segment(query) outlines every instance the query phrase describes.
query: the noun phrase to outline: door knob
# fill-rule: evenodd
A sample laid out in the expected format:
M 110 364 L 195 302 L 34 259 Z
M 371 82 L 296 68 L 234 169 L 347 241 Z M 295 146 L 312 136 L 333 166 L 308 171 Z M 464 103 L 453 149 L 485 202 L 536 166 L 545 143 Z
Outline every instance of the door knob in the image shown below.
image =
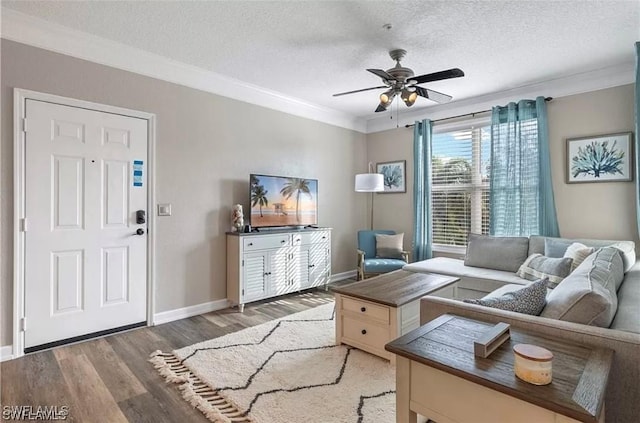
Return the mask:
M 137 229 L 135 234 L 141 236 L 139 235 L 143 235 L 145 233 L 144 229 L 140 228 Z

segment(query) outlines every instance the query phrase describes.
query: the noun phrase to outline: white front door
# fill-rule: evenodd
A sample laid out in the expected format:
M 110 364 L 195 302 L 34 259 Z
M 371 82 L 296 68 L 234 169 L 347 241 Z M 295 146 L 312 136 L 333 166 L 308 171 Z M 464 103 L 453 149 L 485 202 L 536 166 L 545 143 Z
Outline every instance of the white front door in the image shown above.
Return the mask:
M 25 348 L 32 347 L 146 321 L 147 265 L 147 223 L 137 223 L 137 210 L 146 212 L 147 198 L 146 168 L 148 135 L 147 120 L 114 114 L 27 99 L 25 130 L 25 217 Z

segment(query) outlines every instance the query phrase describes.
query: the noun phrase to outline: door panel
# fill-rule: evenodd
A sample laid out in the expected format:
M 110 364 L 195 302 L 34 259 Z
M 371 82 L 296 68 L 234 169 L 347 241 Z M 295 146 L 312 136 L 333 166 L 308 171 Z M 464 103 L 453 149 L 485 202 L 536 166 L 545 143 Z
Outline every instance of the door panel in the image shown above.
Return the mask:
M 146 173 L 143 169 L 142 186 L 133 186 L 133 160 L 147 161 L 147 120 L 27 99 L 26 104 L 27 131 L 25 135 L 25 215 L 29 223 L 25 238 L 25 316 L 28 322 L 25 334 L 25 348 L 146 321 L 147 265 L 147 235 L 133 235 L 141 227 L 146 234 L 146 224 L 136 224 L 135 210 L 145 210 L 147 203 Z
M 265 297 L 267 294 L 267 252 L 258 252 L 254 253 L 246 254 L 244 260 L 243 273 L 244 271 L 243 279 L 244 283 L 242 296 L 243 302 L 248 302 L 254 299 L 259 299 Z

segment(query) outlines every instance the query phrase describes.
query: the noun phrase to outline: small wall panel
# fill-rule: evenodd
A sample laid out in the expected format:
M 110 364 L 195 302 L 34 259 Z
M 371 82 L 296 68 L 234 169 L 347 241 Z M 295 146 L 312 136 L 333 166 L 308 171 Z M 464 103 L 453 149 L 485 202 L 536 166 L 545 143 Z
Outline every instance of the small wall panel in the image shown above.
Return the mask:
M 76 157 L 58 156 L 54 155 L 52 159 L 52 174 L 53 187 L 52 191 L 53 225 L 53 229 L 83 229 L 84 204 L 84 159 L 80 157 Z
M 103 188 L 104 192 L 103 199 L 103 227 L 126 227 L 128 224 L 129 198 L 129 163 L 125 161 L 103 161 Z
M 102 253 L 102 267 L 103 271 L 102 284 L 102 305 L 107 305 L 128 302 L 129 298 L 129 271 L 128 267 L 129 259 L 129 249 L 127 246 L 119 247 L 103 248 Z
M 84 308 L 82 304 L 84 281 L 83 262 L 84 250 L 76 250 L 74 251 L 64 251 L 52 252 L 52 271 L 51 275 L 52 311 L 52 315 L 74 311 L 80 311 Z

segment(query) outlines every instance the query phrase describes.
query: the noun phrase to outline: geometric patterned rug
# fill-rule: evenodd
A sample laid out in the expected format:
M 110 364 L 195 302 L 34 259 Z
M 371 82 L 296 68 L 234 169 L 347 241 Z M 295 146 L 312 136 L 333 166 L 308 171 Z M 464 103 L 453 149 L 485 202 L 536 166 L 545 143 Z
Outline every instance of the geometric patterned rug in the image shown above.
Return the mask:
M 335 304 L 323 305 L 279 319 L 167 353 L 155 351 L 150 360 L 166 380 L 177 384 L 184 398 L 213 422 L 236 423 L 283 423 L 306 422 L 337 423 L 345 422 L 362 423 L 380 423 L 395 422 L 395 366 L 378 357 L 344 345 L 335 346 Z

